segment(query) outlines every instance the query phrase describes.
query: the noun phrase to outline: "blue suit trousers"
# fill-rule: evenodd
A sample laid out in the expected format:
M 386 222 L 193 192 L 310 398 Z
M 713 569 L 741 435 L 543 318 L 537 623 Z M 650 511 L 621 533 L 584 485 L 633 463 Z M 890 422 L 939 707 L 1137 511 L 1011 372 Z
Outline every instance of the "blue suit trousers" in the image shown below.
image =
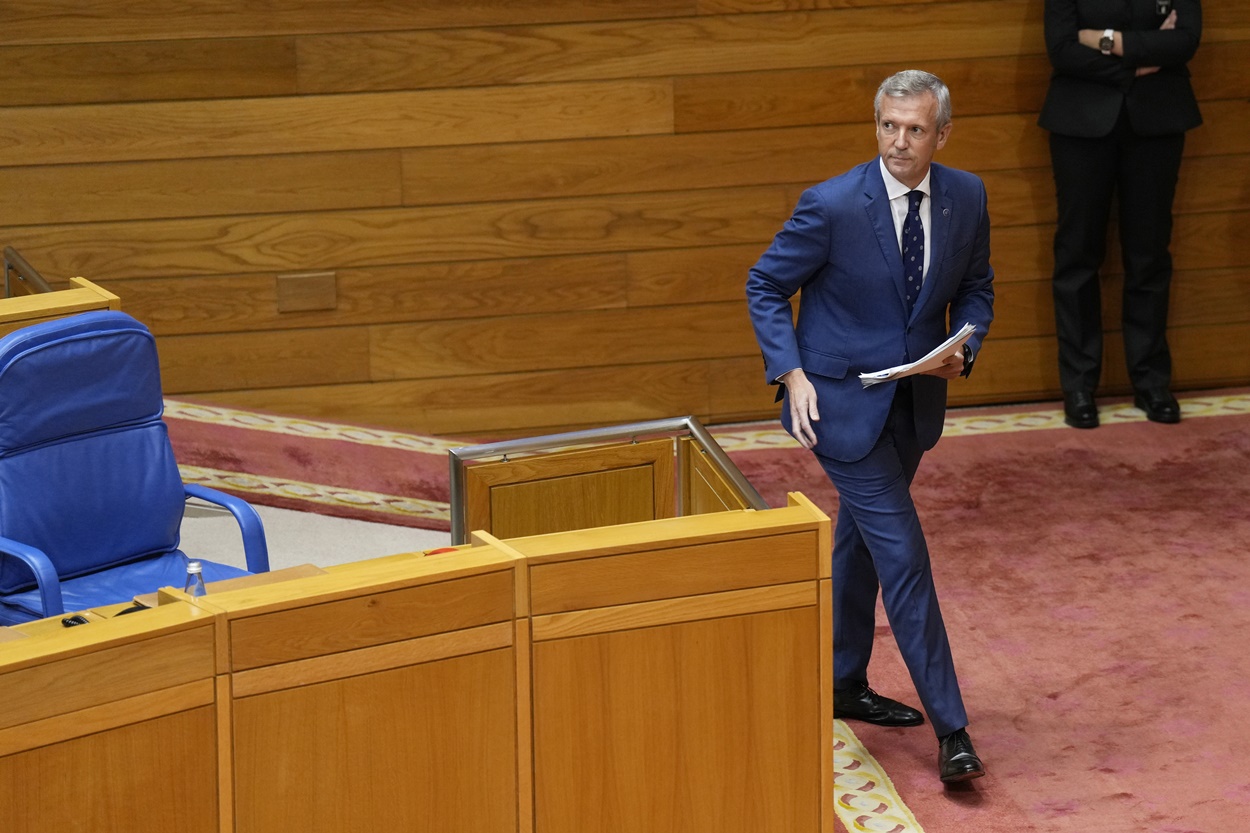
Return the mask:
M 876 601 L 879 588 L 894 637 L 935 733 L 940 737 L 967 726 L 967 718 L 934 585 L 928 548 L 909 489 L 923 453 L 916 438 L 910 382 L 898 382 L 890 413 L 880 437 L 867 456 L 852 463 L 816 456 L 839 493 L 840 506 L 835 529 L 832 563 L 834 618 L 834 677 L 836 689 L 857 682 L 866 683 L 875 630 Z

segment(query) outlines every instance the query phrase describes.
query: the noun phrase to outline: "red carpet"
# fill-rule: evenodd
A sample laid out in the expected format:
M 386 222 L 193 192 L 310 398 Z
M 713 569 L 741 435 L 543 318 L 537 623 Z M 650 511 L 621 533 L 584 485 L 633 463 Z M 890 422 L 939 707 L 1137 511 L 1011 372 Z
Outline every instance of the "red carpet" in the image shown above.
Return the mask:
M 972 723 L 969 730 L 991 774 L 963 789 L 944 789 L 935 777 L 936 743 L 928 727 L 894 730 L 854 723 L 840 729 L 838 794 L 841 823 L 850 831 L 1183 833 L 1250 830 L 1250 696 L 1250 659 L 1244 635 L 1250 622 L 1250 393 L 1226 391 L 1182 399 L 1185 420 L 1175 427 L 1147 423 L 1127 403 L 1103 407 L 1104 427 L 1089 432 L 1065 428 L 1055 409 L 1003 408 L 952 412 L 946 436 L 923 462 L 914 490 L 933 554 L 936 577 Z M 171 403 L 168 421 L 179 459 L 190 475 L 261 502 L 446 529 L 447 445 L 406 435 Z M 800 490 L 833 515 L 837 497 L 810 456 L 767 424 L 716 429 L 717 439 L 771 505 L 783 505 L 785 491 Z M 882 693 L 917 702 L 882 616 L 871 682 Z
M 184 480 L 201 483 L 238 495 L 254 503 L 370 521 L 448 531 L 448 449 L 456 443 L 392 431 L 223 408 L 176 400 L 166 400 L 165 419 Z

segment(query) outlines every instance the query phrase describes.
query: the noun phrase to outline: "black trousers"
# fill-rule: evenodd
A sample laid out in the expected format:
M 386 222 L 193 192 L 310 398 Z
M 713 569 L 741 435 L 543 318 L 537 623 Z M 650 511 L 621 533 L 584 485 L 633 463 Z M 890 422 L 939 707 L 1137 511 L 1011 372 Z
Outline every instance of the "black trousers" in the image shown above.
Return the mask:
M 1170 250 L 1173 202 L 1184 144 L 1184 134 L 1142 137 L 1134 132 L 1123 113 L 1110 136 L 1092 139 L 1050 134 L 1050 146 L 1058 208 L 1058 220 L 1054 240 L 1053 287 L 1060 381 L 1063 391 L 1096 390 L 1101 376 L 1103 341 L 1099 273 L 1105 258 L 1108 223 L 1113 199 L 1118 201 L 1120 241 L 1125 271 L 1123 293 L 1122 327 L 1129 378 L 1136 389 L 1170 386 L 1171 360 L 1166 335 L 1172 265 Z

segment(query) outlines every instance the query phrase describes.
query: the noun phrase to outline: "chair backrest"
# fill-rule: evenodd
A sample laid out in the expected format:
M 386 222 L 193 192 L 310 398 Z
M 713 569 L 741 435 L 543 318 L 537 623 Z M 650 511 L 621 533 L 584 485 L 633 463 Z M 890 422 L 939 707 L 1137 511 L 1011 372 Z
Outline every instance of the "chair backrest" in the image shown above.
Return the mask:
M 0 535 L 39 548 L 49 557 L 62 580 L 175 549 L 183 511 L 184 491 L 162 416 L 163 402 L 155 340 L 145 326 L 124 312 L 90 312 L 29 326 L 0 338 Z M 33 574 L 14 559 L 0 559 L 0 595 L 34 587 Z

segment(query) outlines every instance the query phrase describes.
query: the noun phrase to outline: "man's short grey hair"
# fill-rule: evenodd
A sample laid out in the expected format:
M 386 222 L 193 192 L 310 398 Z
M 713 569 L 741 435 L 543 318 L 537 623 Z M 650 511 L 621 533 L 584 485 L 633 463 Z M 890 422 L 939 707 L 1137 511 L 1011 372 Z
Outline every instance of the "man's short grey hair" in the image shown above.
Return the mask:
M 950 123 L 952 114 L 949 89 L 939 77 L 925 71 L 912 69 L 901 71 L 885 79 L 879 87 L 874 100 L 874 116 L 879 121 L 882 102 L 887 95 L 896 98 L 912 97 L 932 92 L 938 103 L 936 126 L 939 130 Z

